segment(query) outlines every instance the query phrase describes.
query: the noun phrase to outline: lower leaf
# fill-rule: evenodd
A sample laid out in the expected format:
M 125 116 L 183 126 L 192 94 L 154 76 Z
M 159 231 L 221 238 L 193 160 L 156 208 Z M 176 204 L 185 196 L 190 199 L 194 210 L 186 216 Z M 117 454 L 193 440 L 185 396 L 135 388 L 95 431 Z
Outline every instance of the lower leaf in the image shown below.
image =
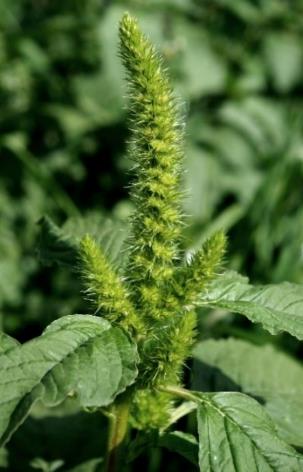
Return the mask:
M 231 339 L 209 340 L 197 344 L 193 353 L 195 359 L 193 371 L 193 389 L 201 391 L 208 391 L 237 390 L 250 395 L 261 401 L 267 411 L 273 419 L 278 428 L 279 434 L 285 441 L 294 445 L 303 447 L 303 368 L 296 360 L 277 350 L 272 345 L 257 346 L 242 340 L 230 338 Z
M 179 454 L 185 458 L 190 462 L 196 466 L 198 462 L 198 444 L 196 438 L 190 434 L 179 431 L 170 432 L 164 433 L 159 437 L 158 444 L 159 446 L 164 447 L 169 450 L 175 452 Z
M 98 317 L 87 315 L 74 315 L 64 317 L 53 322 L 40 337 L 21 345 L 12 348 L 0 355 L 0 445 L 4 444 L 15 430 L 25 418 L 33 402 L 40 398 L 50 406 L 57 404 L 64 400 L 68 395 L 73 396 L 77 395 L 82 407 L 99 407 L 109 405 L 118 394 L 134 381 L 137 375 L 137 347 L 122 330 L 111 326 L 109 322 Z

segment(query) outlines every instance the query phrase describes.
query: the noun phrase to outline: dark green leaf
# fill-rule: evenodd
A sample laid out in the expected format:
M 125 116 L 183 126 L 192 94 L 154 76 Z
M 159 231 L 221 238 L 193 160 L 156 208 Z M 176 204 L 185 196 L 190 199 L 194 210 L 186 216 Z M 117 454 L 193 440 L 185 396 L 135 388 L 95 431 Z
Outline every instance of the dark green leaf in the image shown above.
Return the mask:
M 77 245 L 70 235 L 64 235 L 63 231 L 48 217 L 44 217 L 39 221 L 40 229 L 38 248 L 38 255 L 41 262 L 47 264 L 58 263 L 64 265 L 74 265 L 77 257 Z
M 198 443 L 196 439 L 193 435 L 179 431 L 174 431 L 172 432 L 164 433 L 160 435 L 158 442 L 158 446 L 164 447 L 169 450 L 177 453 L 184 457 L 193 464 L 196 465 L 198 464 Z
M 42 263 L 47 264 L 51 264 L 56 263 L 75 267 L 78 262 L 78 250 L 80 241 L 83 236 L 88 233 L 99 243 L 105 253 L 112 262 L 116 262 L 125 239 L 128 233 L 128 225 L 124 222 L 110 220 L 98 215 L 92 214 L 85 217 L 73 218 L 68 219 L 61 229 L 48 217 L 42 218 L 39 223 L 40 227 L 40 232 L 38 246 L 38 255 Z M 119 260 L 124 258 L 126 256 L 122 254 Z
M 224 390 L 237 387 L 245 393 L 252 395 L 263 402 L 266 409 L 276 423 L 280 435 L 286 442 L 303 447 L 303 369 L 301 365 L 285 354 L 274 349 L 271 345 L 259 346 L 237 339 L 229 339 L 227 340 L 209 340 L 198 344 L 195 348 L 193 353 L 195 360 L 193 379 L 193 388 L 205 391 L 214 390 Z
M 239 279 L 239 275 L 227 272 L 220 277 L 213 283 L 208 292 L 203 298 L 201 302 L 210 306 L 223 308 L 229 311 L 245 315 L 250 321 L 263 324 L 261 325 L 272 334 L 276 334 L 282 331 L 286 331 L 301 340 L 303 340 L 303 286 L 286 282 L 276 285 L 254 286 L 250 285 L 246 279 Z
M 100 467 L 102 463 L 102 459 L 92 459 L 88 461 L 86 461 L 86 462 L 74 467 L 73 468 L 68 470 L 68 472 L 96 472 L 103 469 L 100 469 Z
M 136 365 L 137 359 L 136 347 L 124 333 L 118 328 L 113 328 L 107 321 L 97 317 L 86 315 L 73 315 L 64 317 L 52 323 L 40 337 L 12 349 L 0 356 L 0 444 L 4 443 L 25 418 L 31 406 L 38 398 L 42 398 L 47 405 L 56 405 L 69 395 L 77 395 L 80 403 L 83 407 L 99 407 L 107 405 L 112 402 L 116 395 L 121 392 L 135 380 L 137 373 Z
M 301 472 L 303 465 L 303 458 L 293 449 L 280 439 L 270 418 L 257 401 L 241 393 L 219 393 L 201 395 L 201 404 L 197 412 L 199 437 L 200 441 L 199 452 L 199 463 L 201 472 L 242 472 L 246 471 L 253 472 Z

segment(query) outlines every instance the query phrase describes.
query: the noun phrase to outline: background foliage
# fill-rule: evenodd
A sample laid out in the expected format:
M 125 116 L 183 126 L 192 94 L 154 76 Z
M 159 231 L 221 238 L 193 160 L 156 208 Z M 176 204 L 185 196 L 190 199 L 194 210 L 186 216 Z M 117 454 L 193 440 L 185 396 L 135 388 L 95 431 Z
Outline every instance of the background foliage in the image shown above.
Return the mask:
M 125 221 L 131 210 L 127 192 L 129 162 L 126 155 L 127 130 L 124 77 L 117 51 L 117 24 L 126 8 L 137 16 L 142 26 L 163 53 L 177 93 L 181 99 L 186 127 L 186 158 L 184 186 L 188 194 L 184 203 L 189 225 L 184 242 L 189 251 L 199 246 L 201 241 L 219 228 L 225 228 L 229 236 L 228 266 L 247 274 L 255 282 L 303 282 L 303 208 L 301 204 L 303 169 L 303 114 L 302 110 L 303 48 L 303 5 L 302 0 L 164 0 L 133 0 L 115 1 L 97 0 L 53 2 L 49 0 L 2 0 L 0 4 L 0 95 L 1 105 L 0 128 L 0 311 L 2 329 L 22 341 L 39 334 L 44 326 L 59 316 L 85 310 L 80 295 L 81 286 L 76 273 L 69 266 L 75 242 L 88 228 L 95 236 L 105 225 L 108 235 L 102 240 L 114 259 L 127 226 Z M 94 470 L 100 451 L 91 442 L 91 450 L 79 455 L 79 463 L 72 459 L 68 439 L 64 451 L 50 430 L 49 441 L 57 441 L 56 447 L 32 451 L 24 445 L 25 436 L 21 429 L 10 445 L 24 455 L 22 469 L 65 470 L 89 459 L 91 463 L 84 470 Z M 261 328 L 252 328 L 222 310 L 203 317 L 200 337 L 231 335 L 260 344 L 270 339 Z M 37 411 L 34 417 L 25 423 L 24 430 L 41 440 L 40 429 L 62 423 L 60 412 L 47 423 L 46 412 Z M 284 335 L 275 338 L 278 347 L 296 356 L 300 355 L 298 343 Z M 76 439 L 81 442 L 81 431 L 93 431 L 98 425 L 99 417 L 82 414 L 79 420 L 84 425 Z M 8 463 L 11 470 L 19 470 L 9 451 L 2 452 L 0 464 Z M 76 435 L 73 424 L 77 408 L 69 416 L 71 436 Z M 64 255 L 64 265 L 53 264 L 58 254 Z M 150 465 L 150 471 L 156 470 L 159 450 Z M 66 461 L 63 469 L 61 463 L 46 465 L 57 460 Z M 48 214 L 59 228 L 50 219 L 40 219 Z

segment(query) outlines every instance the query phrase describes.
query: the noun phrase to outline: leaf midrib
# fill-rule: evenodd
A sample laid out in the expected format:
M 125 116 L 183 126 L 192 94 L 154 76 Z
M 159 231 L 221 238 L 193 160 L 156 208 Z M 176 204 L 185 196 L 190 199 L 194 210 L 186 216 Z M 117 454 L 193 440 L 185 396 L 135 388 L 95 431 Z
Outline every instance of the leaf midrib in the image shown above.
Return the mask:
M 275 470 L 270 463 L 268 463 L 268 459 L 266 455 L 264 455 L 264 452 L 266 453 L 266 451 L 263 452 L 260 448 L 259 446 L 251 437 L 241 426 L 239 423 L 238 423 L 225 412 L 223 408 L 221 410 L 215 403 L 214 405 L 213 401 L 207 399 L 203 396 L 204 397 L 196 397 L 199 398 L 200 402 L 205 403 L 211 408 L 212 408 L 216 411 L 225 419 L 226 418 L 248 438 L 254 445 L 256 449 L 265 460 L 273 471 L 274 472 L 275 472 Z M 301 457 L 293 454 L 279 453 L 275 452 L 275 455 L 279 454 L 280 455 L 294 457 L 297 459 L 301 459 L 299 458 Z M 255 415 L 258 419 L 260 418 L 259 417 Z M 278 437 L 277 435 L 277 439 L 281 439 Z M 227 392 L 230 393 L 232 392 Z

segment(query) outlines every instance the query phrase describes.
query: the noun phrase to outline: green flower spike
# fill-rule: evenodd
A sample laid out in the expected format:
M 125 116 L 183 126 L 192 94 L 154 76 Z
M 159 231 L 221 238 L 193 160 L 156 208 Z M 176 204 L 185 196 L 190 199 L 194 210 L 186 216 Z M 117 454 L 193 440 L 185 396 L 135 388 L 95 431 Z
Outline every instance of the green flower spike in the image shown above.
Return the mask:
M 132 186 L 132 197 L 136 208 L 132 222 L 131 252 L 128 277 L 131 284 L 134 297 L 140 300 L 141 309 L 148 316 L 158 319 L 167 316 L 163 301 L 167 296 L 167 286 L 170 282 L 179 253 L 178 247 L 182 220 L 180 206 L 180 173 L 183 155 L 182 146 L 183 127 L 179 119 L 177 107 L 168 79 L 162 66 L 162 61 L 149 41 L 142 34 L 135 20 L 126 14 L 120 24 L 120 48 L 122 60 L 127 71 L 130 95 L 131 127 L 133 131 L 133 137 L 130 149 L 131 158 L 135 161 L 135 179 Z M 173 300 L 167 300 L 168 304 Z
M 118 275 L 111 266 L 100 248 L 90 236 L 86 235 L 82 240 L 80 246 L 80 252 L 83 278 L 87 296 L 94 304 L 99 312 L 105 316 L 112 322 L 119 323 L 126 329 L 130 331 L 136 330 L 140 332 L 144 329 L 142 321 L 138 317 L 130 300 L 126 285 L 122 281 Z
M 150 42 L 141 32 L 135 19 L 125 14 L 120 23 L 120 53 L 127 72 L 129 87 L 131 129 L 133 134 L 130 146 L 130 155 L 135 163 L 131 194 L 136 209 L 131 218 L 132 233 L 129 239 L 129 259 L 123 278 L 118 276 L 95 243 L 87 236 L 82 242 L 81 249 L 87 293 L 92 297 L 101 313 L 115 323 L 122 325 L 131 335 L 137 337 L 140 360 L 138 380 L 131 403 L 132 422 L 135 427 L 144 429 L 165 427 L 169 419 L 172 402 L 170 394 L 158 392 L 159 387 L 171 384 L 180 384 L 184 362 L 188 358 L 195 337 L 196 317 L 194 307 L 201 293 L 216 274 L 224 251 L 226 237 L 221 233 L 215 234 L 185 265 L 181 262 L 184 256 L 181 252 L 181 233 L 184 222 L 181 209 L 182 194 L 180 186 L 183 157 L 183 129 L 177 104 L 161 59 Z

